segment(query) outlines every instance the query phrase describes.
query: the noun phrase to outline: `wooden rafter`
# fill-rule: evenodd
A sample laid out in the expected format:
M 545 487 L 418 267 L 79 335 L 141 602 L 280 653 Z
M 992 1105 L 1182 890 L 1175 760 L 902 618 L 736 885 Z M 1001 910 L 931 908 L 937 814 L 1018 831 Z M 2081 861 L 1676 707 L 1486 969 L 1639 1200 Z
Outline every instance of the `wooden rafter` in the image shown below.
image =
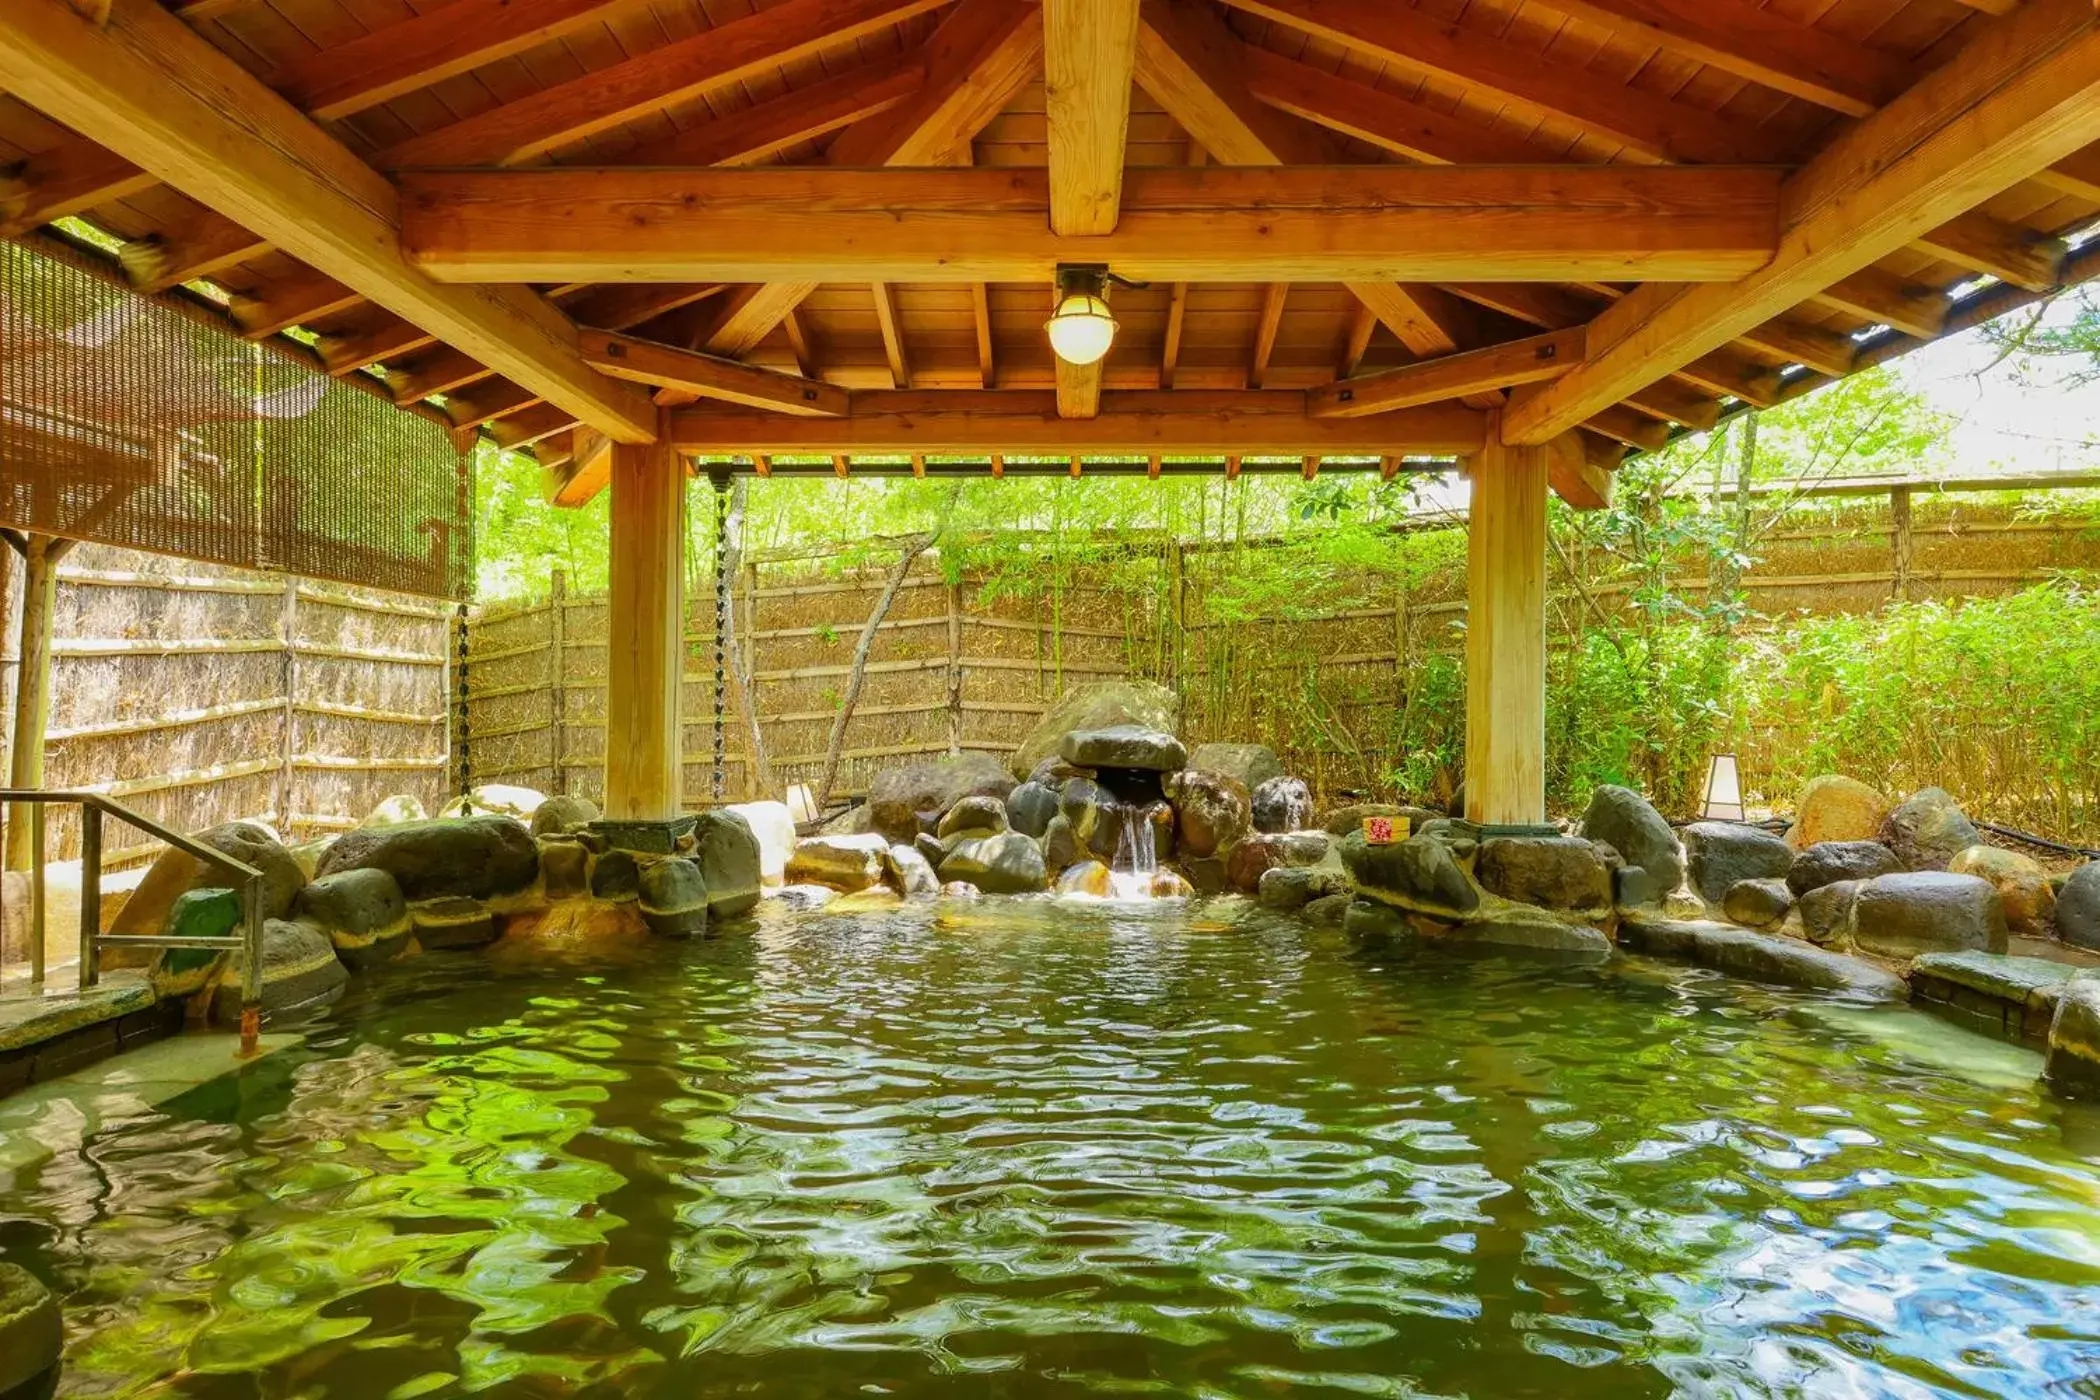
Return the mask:
M 1880 111 L 1843 132 L 1786 182 L 1779 252 L 1768 265 L 1734 282 L 1694 288 L 1643 285 L 1608 308 L 1591 325 L 1590 355 L 1584 365 L 1552 384 L 1523 391 L 1512 403 L 1502 427 L 1518 441 L 1543 442 L 1691 360 L 1753 329 L 2083 146 L 2100 120 L 2100 19 L 2089 0 L 2029 0 L 2016 13 L 1984 29 L 1955 62 L 1938 68 Z
M 57 219 L 133 194 L 155 183 L 154 177 L 95 142 L 76 136 L 48 150 L 0 168 L 0 237 L 12 238 Z
M 1264 386 L 1289 292 L 1289 284 L 1284 282 L 1269 283 L 1264 289 L 1262 308 L 1258 321 L 1248 371 L 1248 387 L 1261 390 Z
M 987 286 L 982 282 L 971 284 L 972 317 L 979 363 L 979 388 L 994 388 L 996 376 L 996 354 Z
M 893 388 L 906 389 L 911 388 L 911 367 L 897 310 L 893 288 L 887 282 L 871 283 L 872 301 Z
M 2070 250 L 2063 240 L 2010 225 L 1973 209 L 1914 239 L 1916 245 L 1961 265 L 2031 291 L 2044 292 L 2055 288 Z
M 1308 412 L 1319 418 L 1354 418 L 1386 413 L 1398 409 L 1459 398 L 1471 393 L 1549 380 L 1572 369 L 1582 359 L 1584 332 L 1579 327 L 1451 355 L 1382 372 L 1338 381 L 1308 395 Z
M 685 394 L 794 415 L 840 417 L 847 412 L 848 396 L 844 389 L 825 383 L 615 333 L 586 331 L 580 336 L 585 361 L 606 373 L 638 383 L 678 390 Z
M 887 111 L 918 93 L 926 85 L 926 68 L 917 55 L 901 55 L 875 61 L 687 129 L 665 141 L 647 144 L 618 158 L 620 164 L 731 165 L 750 163 Z
M 1726 281 L 1770 258 L 1780 173 L 1765 167 L 1501 167 L 1229 168 L 1131 170 L 1125 180 L 1122 220 L 1112 234 L 1063 240 L 1048 229 L 1049 185 L 1044 171 L 995 169 L 806 169 L 416 172 L 403 176 L 404 244 L 417 265 L 445 281 L 564 282 L 619 276 L 645 281 L 1044 281 L 1060 261 L 1108 261 L 1127 276 L 1156 281 L 1401 281 L 1415 279 L 1653 278 L 1670 281 Z
M 338 142 L 151 0 L 116 0 L 99 28 L 59 0 L 24 0 L 0 10 L 0 85 L 374 301 L 439 335 L 530 390 L 564 405 L 613 436 L 643 441 L 654 434 L 654 414 L 643 394 L 592 371 L 578 356 L 573 326 L 545 301 L 523 290 L 443 287 L 414 269 L 401 254 L 393 187 Z

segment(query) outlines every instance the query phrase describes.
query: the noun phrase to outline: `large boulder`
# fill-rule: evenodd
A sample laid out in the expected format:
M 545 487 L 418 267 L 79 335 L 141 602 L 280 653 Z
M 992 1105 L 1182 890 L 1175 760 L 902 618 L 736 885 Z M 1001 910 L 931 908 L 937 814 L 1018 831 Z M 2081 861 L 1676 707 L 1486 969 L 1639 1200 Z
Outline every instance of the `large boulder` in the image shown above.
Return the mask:
M 758 801 L 724 806 L 720 811 L 740 817 L 756 838 L 759 846 L 760 881 L 765 887 L 778 887 L 784 883 L 786 866 L 796 846 L 796 828 L 792 814 L 784 802 Z
M 0 1398 L 7 1400 L 37 1400 L 54 1392 L 63 1358 L 63 1319 L 56 1298 L 44 1284 L 20 1266 L 0 1262 Z
M 896 843 L 909 842 L 922 829 L 929 828 L 966 797 L 983 796 L 1004 800 L 1017 784 L 994 756 L 975 751 L 924 760 L 880 771 L 870 783 L 867 806 L 870 829 Z
M 2073 870 L 2057 892 L 2055 915 L 2056 934 L 2063 942 L 2086 949 L 2100 950 L 2100 861 L 2092 861 Z
M 936 836 L 944 841 L 959 834 L 993 835 L 1010 829 L 1006 807 L 999 799 L 985 796 L 970 796 L 956 803 L 941 819 L 936 828 Z
M 1867 784 L 1842 775 L 1826 774 L 1811 779 L 1805 786 L 1796 805 L 1796 815 L 1784 838 L 1799 851 L 1826 842 L 1862 842 L 1876 839 L 1893 805 L 1886 796 Z
M 611 902 L 631 900 L 638 896 L 640 875 L 639 861 L 633 852 L 616 848 L 600 852 L 590 865 L 590 888 L 593 898 Z
M 1009 768 L 1016 779 L 1029 778 L 1044 759 L 1059 755 L 1065 735 L 1075 730 L 1097 730 L 1126 724 L 1171 733 L 1179 728 L 1181 706 L 1179 696 L 1171 689 L 1152 682 L 1136 680 L 1112 680 L 1073 688 L 1051 707 L 1015 750 Z
M 867 888 L 881 881 L 890 842 L 877 832 L 845 836 L 818 835 L 800 840 L 785 871 L 790 884 L 820 884 L 848 893 Z
M 1174 811 L 1164 800 L 1140 808 L 1121 802 L 1096 781 L 1076 777 L 1067 781 L 1060 797 L 1061 816 L 1081 851 L 1108 862 L 1114 860 L 1122 847 L 1125 827 L 1134 823 L 1150 824 L 1154 860 L 1168 860 L 1174 851 Z M 1055 821 L 1046 829 L 1045 848 L 1048 857 L 1050 837 L 1056 830 Z
M 1783 922 L 1794 903 L 1794 896 L 1786 881 L 1771 878 L 1740 881 L 1728 891 L 1722 903 L 1724 915 L 1732 922 L 1758 928 L 1766 928 Z
M 1323 832 L 1298 831 L 1283 833 L 1255 833 L 1243 839 L 1230 848 L 1225 858 L 1225 880 L 1231 887 L 1250 892 L 1257 890 L 1265 872 L 1276 867 L 1307 867 L 1318 865 L 1328 854 L 1333 840 Z
M 1801 851 L 1787 872 L 1787 883 L 1797 897 L 1818 888 L 1841 881 L 1870 879 L 1897 872 L 1902 868 L 1893 851 L 1877 841 L 1868 840 L 1820 841 Z
M 1814 990 L 1839 992 L 1858 998 L 1886 1001 L 1902 1000 L 1906 990 L 1901 978 L 1869 963 L 1795 940 L 1709 921 L 1643 917 L 1624 920 L 1619 929 L 1619 945 L 1634 951 L 1693 962 L 1741 977 Z
M 963 842 L 948 853 L 938 871 L 942 882 L 966 882 L 989 894 L 1011 894 L 1036 892 L 1048 888 L 1048 875 L 1042 852 L 1035 841 L 1020 833 L 1009 831 Z
M 301 919 L 326 932 L 340 959 L 351 969 L 362 969 L 394 960 L 409 949 L 412 930 L 406 899 L 394 877 L 383 869 L 364 868 L 337 872 L 314 881 L 301 891 L 295 907 Z
M 1480 905 L 1480 897 L 1450 843 L 1433 835 L 1419 835 L 1394 844 L 1371 845 L 1359 830 L 1340 839 L 1339 846 L 1342 861 L 1354 879 L 1359 897 L 1448 917 L 1470 913 Z
M 1005 801 L 1005 817 L 1011 828 L 1033 837 L 1041 837 L 1060 810 L 1059 792 L 1046 784 L 1031 780 L 1016 787 Z
M 1979 877 L 1934 871 L 1894 873 L 1863 883 L 1854 899 L 1852 925 L 1854 946 L 1864 951 L 1894 958 L 1910 958 L 1925 953 L 1977 949 L 1998 954 L 2006 951 L 2007 933 L 2002 902 L 1994 886 Z
M 1925 788 L 1888 813 L 1878 837 L 1894 851 L 1904 870 L 1911 871 L 1944 871 L 1962 850 L 1981 843 L 1980 835 L 1953 797 L 1941 788 Z
M 886 872 L 891 883 L 904 897 L 938 896 L 941 884 L 933 864 L 915 845 L 894 844 L 886 852 Z
M 1612 864 L 1594 842 L 1578 837 L 1496 837 L 1480 843 L 1475 873 L 1481 887 L 1516 902 L 1555 909 L 1604 912 L 1613 902 Z
M 549 901 L 579 897 L 589 893 L 589 853 L 579 841 L 566 838 L 551 838 L 538 841 L 544 895 Z
M 544 799 L 532 812 L 528 828 L 534 837 L 562 835 L 581 830 L 604 815 L 596 803 L 583 796 L 559 794 Z
M 1611 941 L 1598 929 L 1533 906 L 1504 904 L 1433 938 L 1433 946 L 1486 951 L 1514 951 L 1592 961 L 1606 960 L 1612 953 Z
M 1256 831 L 1274 833 L 1300 830 L 1312 824 L 1313 804 L 1310 789 L 1302 779 L 1289 776 L 1278 776 L 1262 782 L 1250 794 L 1251 822 Z
M 161 853 L 113 919 L 108 931 L 115 934 L 152 936 L 162 933 L 171 907 L 180 895 L 195 888 L 229 887 L 246 897 L 229 872 L 172 847 Z M 194 833 L 194 840 L 260 870 L 263 876 L 262 914 L 266 918 L 286 917 L 307 877 L 303 866 L 266 826 L 237 820 Z M 337 844 L 359 834 L 354 832 L 338 840 Z
M 640 869 L 637 906 L 644 922 L 652 932 L 664 937 L 687 938 L 704 936 L 708 926 L 710 892 L 697 863 L 681 855 L 653 859 Z M 752 898 L 755 903 L 755 854 L 754 850 L 754 890 Z
M 1821 885 L 1800 895 L 1795 907 L 1800 919 L 1803 937 L 1818 946 L 1843 948 L 1849 941 L 1851 916 L 1858 892 L 1866 881 L 1853 879 Z
M 331 845 L 316 868 L 318 877 L 365 867 L 384 870 L 395 878 L 404 896 L 411 901 L 446 896 L 482 899 L 518 891 L 532 884 L 538 874 L 538 848 L 526 826 L 516 818 L 502 814 L 432 820 L 346 833 Z
M 327 933 L 306 922 L 272 919 L 263 925 L 260 961 L 260 1007 L 265 1020 L 274 1020 L 322 1008 L 340 995 L 349 977 Z M 212 1019 L 223 1026 L 239 1024 L 246 957 L 244 948 L 229 953 L 212 996 Z
M 2100 1100 L 2100 974 L 2090 970 L 2072 977 L 2060 990 L 2049 1033 L 2045 1077 L 2052 1088 L 2070 1097 Z
M 1315 899 L 1353 893 L 1353 886 L 1346 871 L 1329 865 L 1312 866 L 1276 866 L 1263 872 L 1257 885 L 1257 901 L 1265 907 L 1287 910 L 1301 909 Z
M 1072 730 L 1062 737 L 1058 753 L 1069 764 L 1098 771 L 1104 769 L 1125 769 L 1167 773 L 1184 768 L 1188 758 L 1186 748 L 1171 732 L 1128 724 L 1095 729 Z
M 1046 867 L 1051 872 L 1060 871 L 1091 856 L 1087 844 L 1081 840 L 1069 819 L 1062 814 L 1052 819 L 1045 831 L 1040 843 Z M 940 851 L 940 857 L 945 858 L 945 851 Z
M 1107 865 L 1097 860 L 1086 860 L 1067 868 L 1057 878 L 1055 886 L 1057 893 L 1065 895 L 1077 895 L 1095 898 L 1108 898 L 1112 893 L 1111 873 Z
M 1974 875 L 1987 880 L 1997 888 L 2003 904 L 2009 932 L 2034 936 L 2045 932 L 2055 910 L 2055 894 L 2047 874 L 2036 861 L 2021 853 L 1987 845 L 1974 845 L 1958 853 L 1948 865 L 1949 873 Z
M 1273 750 L 1264 745 L 1214 742 L 1198 745 L 1189 756 L 1188 767 L 1197 771 L 1219 775 L 1236 781 L 1250 794 L 1265 781 L 1284 775 L 1285 769 L 1280 759 Z
M 500 930 L 494 912 L 483 902 L 465 896 L 446 895 L 410 903 L 409 918 L 417 943 L 425 949 L 439 949 L 477 947 L 496 940 Z M 633 858 L 626 851 L 609 854 L 627 857 L 629 871 L 634 871 Z M 631 888 L 626 897 L 635 898 Z
M 162 933 L 167 937 L 186 940 L 223 938 L 240 934 L 245 923 L 240 898 L 233 890 L 207 887 L 189 890 L 178 896 L 170 908 Z M 185 997 L 209 985 L 227 955 L 223 949 L 174 947 L 156 950 L 147 978 L 159 997 Z
M 1685 867 L 1679 839 L 1667 821 L 1638 793 L 1625 787 L 1605 785 L 1594 790 L 1579 832 L 1584 838 L 1605 843 L 1618 851 L 1628 866 L 1645 870 L 1661 898 L 1683 882 Z
M 428 814 L 422 801 L 412 794 L 396 794 L 383 799 L 357 824 L 362 828 L 396 825 L 407 822 L 427 820 Z
M 755 908 L 761 896 L 763 855 L 759 838 L 741 812 L 724 809 L 702 813 L 696 818 L 691 861 L 705 887 L 707 915 L 718 920 L 738 918 Z
M 1780 837 L 1759 828 L 1727 822 L 1710 821 L 1694 823 L 1684 830 L 1683 837 L 1692 888 L 1710 904 L 1719 905 L 1733 885 L 1748 879 L 1785 878 L 1794 862 L 1795 852 Z
M 1167 775 L 1162 784 L 1165 795 L 1174 810 L 1177 823 L 1177 850 L 1186 857 L 1210 857 L 1246 835 L 1250 824 L 1250 800 L 1248 790 L 1232 777 L 1196 769 L 1187 769 Z

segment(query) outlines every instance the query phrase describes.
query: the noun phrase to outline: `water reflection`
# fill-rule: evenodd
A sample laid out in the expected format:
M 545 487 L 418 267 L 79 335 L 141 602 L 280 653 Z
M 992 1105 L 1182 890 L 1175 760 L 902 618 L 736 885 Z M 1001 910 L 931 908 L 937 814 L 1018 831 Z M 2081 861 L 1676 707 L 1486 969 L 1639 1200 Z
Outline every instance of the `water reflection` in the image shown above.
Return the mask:
M 1235 903 L 1144 910 L 1043 900 L 809 920 L 699 945 L 433 958 L 365 983 L 299 1058 L 113 1124 L 24 1177 L 0 1204 L 0 1247 L 69 1290 L 69 1393 L 396 1397 L 461 1393 L 830 1396 L 848 1392 L 1022 1396 L 1115 1392 L 1268 1397 L 1316 1388 L 1374 1395 L 2091 1394 L 2100 1368 L 2100 1176 L 2083 1129 L 2014 1075 L 1963 1076 L 1854 1013 L 1677 970 L 1363 953 Z

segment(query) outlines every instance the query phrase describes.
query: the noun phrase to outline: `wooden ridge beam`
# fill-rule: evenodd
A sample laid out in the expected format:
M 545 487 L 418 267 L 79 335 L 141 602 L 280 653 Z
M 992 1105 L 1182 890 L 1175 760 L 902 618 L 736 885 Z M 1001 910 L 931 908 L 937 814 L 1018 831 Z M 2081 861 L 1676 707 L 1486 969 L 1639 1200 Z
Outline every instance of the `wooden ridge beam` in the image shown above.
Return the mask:
M 1124 167 L 1138 22 L 1138 0 L 1043 0 L 1045 102 L 1052 231 L 1064 236 L 1104 234 L 1116 227 Z
M 402 142 L 380 155 L 382 169 L 445 165 L 508 164 L 528 160 L 663 106 L 689 100 L 859 38 L 937 6 L 940 0 L 790 0 L 730 22 Z
M 1590 355 L 1581 367 L 1551 384 L 1519 391 L 1504 417 L 1503 431 L 1519 442 L 1544 442 L 1646 385 L 1741 336 L 2083 147 L 2100 121 L 2100 18 L 2090 0 L 2028 0 L 2012 15 L 1986 27 L 1955 57 L 1877 112 L 1843 131 L 1785 183 L 1779 249 L 1768 264 L 1733 282 L 1697 287 L 1641 286 L 1599 314 L 1591 324 Z
M 579 335 L 584 360 L 607 374 L 639 383 L 736 404 L 796 415 L 842 417 L 848 412 L 848 391 L 829 384 L 615 333 L 586 330 Z
M 1315 418 L 1356 418 L 1386 413 L 1398 409 L 1453 399 L 1477 392 L 1548 380 L 1568 371 L 1582 359 L 1584 331 L 1579 327 L 1425 360 L 1391 370 L 1342 380 L 1308 393 L 1308 413 Z
M 586 417 L 613 436 L 644 440 L 655 431 L 655 415 L 644 394 L 589 370 L 576 352 L 574 329 L 552 306 L 520 289 L 445 287 L 415 270 L 400 251 L 397 195 L 388 181 L 152 0 L 112 0 L 106 21 L 97 27 L 63 0 L 19 0 L 0 9 L 0 86 L 156 175 L 282 250 L 479 359 L 522 385 Z
M 1105 391 L 1096 417 L 1075 419 L 1059 416 L 1054 390 L 866 391 L 853 393 L 848 416 L 836 419 L 797 418 L 775 413 L 697 405 L 671 413 L 670 432 L 681 449 L 698 452 L 796 454 L 903 452 L 942 455 L 992 452 L 1022 454 L 1112 453 L 1133 455 L 1203 453 L 1258 455 L 1450 454 L 1477 451 L 1484 440 L 1486 414 L 1462 406 L 1442 404 L 1395 411 L 1372 419 L 1315 419 L 1307 413 L 1304 393 L 1277 391 Z
M 340 119 L 601 22 L 624 9 L 637 8 L 641 0 L 458 0 L 442 9 L 379 27 L 357 38 L 317 50 L 280 68 L 270 84 L 289 100 L 319 119 Z
M 1530 115 L 1572 121 L 1597 134 L 1624 144 L 1629 154 L 1656 161 L 1753 162 L 1784 160 L 1789 154 L 1774 135 L 1682 103 L 1602 81 L 1578 67 L 1515 49 L 1494 35 L 1441 23 L 1427 13 L 1378 0 L 1225 0 L 1236 8 L 1395 65 L 1407 72 L 1458 83 L 1489 92 Z
M 1127 276 L 1164 282 L 1628 279 L 1711 281 L 1738 277 L 1770 260 L 1780 173 L 1763 167 L 1397 167 L 1139 169 L 1126 174 L 1121 222 L 1113 233 L 1074 241 L 1050 232 L 1047 172 L 1021 169 L 532 170 L 410 173 L 403 177 L 403 244 L 415 264 L 443 281 L 1048 281 L 1058 261 L 1108 261 Z
M 752 163 L 895 107 L 923 89 L 927 76 L 924 64 L 915 54 L 878 60 L 822 81 L 691 127 L 663 141 L 651 143 L 615 158 L 618 164 L 726 166 Z

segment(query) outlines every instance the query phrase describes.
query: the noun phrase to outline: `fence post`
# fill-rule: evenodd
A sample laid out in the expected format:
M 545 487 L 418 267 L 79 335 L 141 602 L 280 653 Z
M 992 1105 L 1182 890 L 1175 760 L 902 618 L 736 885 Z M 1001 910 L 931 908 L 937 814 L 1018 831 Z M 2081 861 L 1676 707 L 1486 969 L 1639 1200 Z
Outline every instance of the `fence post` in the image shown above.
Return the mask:
M 282 647 L 280 677 L 283 699 L 281 711 L 281 750 L 278 780 L 277 825 L 287 841 L 295 839 L 292 820 L 294 772 L 293 753 L 296 737 L 297 629 L 298 579 L 290 574 L 282 577 L 283 591 L 280 612 L 280 628 Z
M 748 802 L 761 798 L 760 780 L 761 718 L 756 712 L 757 692 L 757 646 L 756 621 L 758 566 L 755 561 L 746 563 L 744 570 L 744 622 L 740 633 L 743 650 L 742 675 L 746 683 L 739 686 L 740 705 L 746 709 L 745 797 Z
M 567 794 L 566 729 L 567 706 L 565 652 L 567 591 L 565 570 L 557 569 L 552 572 L 549 611 L 549 680 L 551 732 L 549 758 L 554 791 L 558 794 Z
M 1895 601 L 1909 601 L 1911 594 L 1911 580 L 1914 558 L 1914 539 L 1912 525 L 1912 494 L 1909 486 L 1897 486 L 1890 489 L 1889 498 L 1892 532 L 1892 594 Z
M 961 627 L 960 583 L 952 583 L 946 588 L 947 620 L 948 749 L 951 755 L 960 755 L 963 733 Z
M 31 534 L 23 536 L 17 548 L 23 559 L 24 574 L 17 670 L 16 700 L 10 757 L 9 786 L 22 789 L 41 788 L 44 782 L 45 737 L 50 705 L 53 634 L 59 563 L 72 546 L 72 541 Z M 28 833 L 19 820 L 7 827 L 4 868 L 18 870 L 30 868 Z

